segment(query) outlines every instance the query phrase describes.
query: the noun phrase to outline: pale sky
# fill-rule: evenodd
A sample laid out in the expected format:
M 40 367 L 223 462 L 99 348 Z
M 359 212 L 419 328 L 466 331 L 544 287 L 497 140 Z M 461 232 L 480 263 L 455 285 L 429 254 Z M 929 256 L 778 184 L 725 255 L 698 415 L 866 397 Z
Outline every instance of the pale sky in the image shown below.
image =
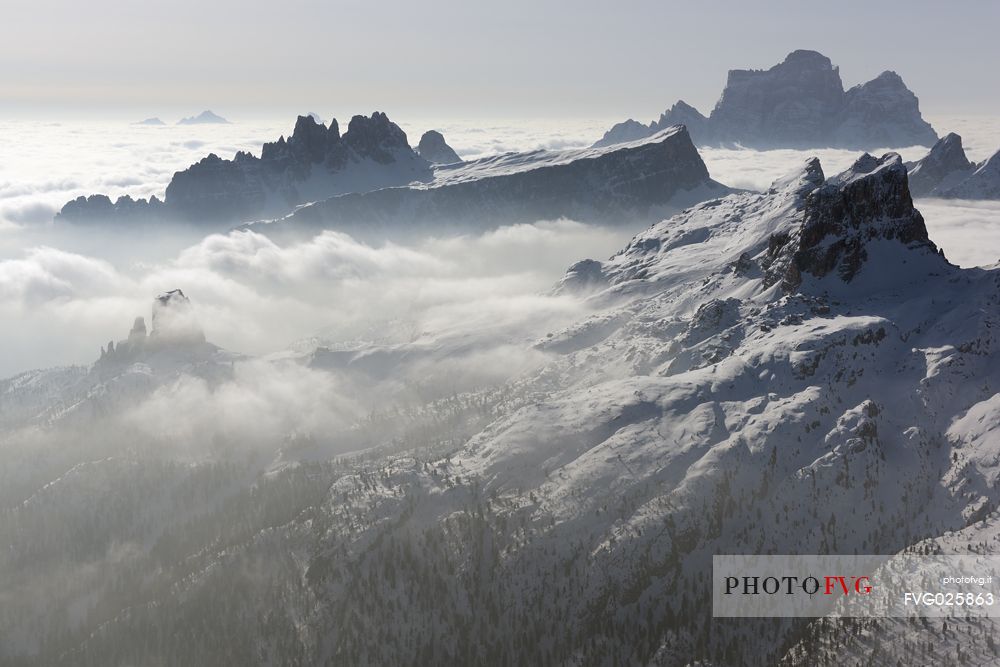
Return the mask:
M 0 13 L 0 111 L 14 113 L 172 115 L 210 108 L 226 116 L 312 110 L 327 118 L 333 110 L 387 110 L 392 114 L 552 117 L 636 117 L 647 121 L 680 97 L 707 113 L 718 99 L 728 68 L 768 67 L 796 48 L 818 49 L 838 64 L 846 87 L 870 79 L 886 68 L 896 70 L 920 98 L 923 112 L 994 114 L 1000 106 L 999 41 L 1000 3 L 991 0 L 820 2 L 774 0 L 766 2 L 652 1 L 557 2 L 514 0 L 492 3 L 427 0 L 405 2 L 211 0 L 136 1 L 113 0 L 38 0 L 5 4 Z

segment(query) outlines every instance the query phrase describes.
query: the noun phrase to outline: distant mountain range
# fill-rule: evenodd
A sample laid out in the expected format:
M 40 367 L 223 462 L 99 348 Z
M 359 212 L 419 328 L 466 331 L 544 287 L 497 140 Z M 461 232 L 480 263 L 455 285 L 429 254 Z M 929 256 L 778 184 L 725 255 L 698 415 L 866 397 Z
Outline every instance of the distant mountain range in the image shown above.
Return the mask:
M 177 125 L 211 124 L 229 124 L 229 121 L 209 110 L 205 110 L 196 116 L 186 117 L 178 121 Z
M 259 157 L 240 151 L 230 160 L 211 154 L 184 170 L 175 173 L 166 189 L 165 199 L 133 199 L 126 195 L 113 202 L 105 195 L 82 197 L 67 203 L 56 219 L 80 223 L 176 220 L 193 221 L 208 225 L 231 224 L 267 217 L 280 217 L 303 203 L 325 199 L 334 195 L 432 179 L 432 164 L 416 154 L 407 142 L 405 133 L 384 114 L 376 112 L 371 117 L 355 116 L 342 136 L 336 118 L 327 127 L 309 115 L 298 117 L 292 135 L 264 144 Z
M 172 177 L 164 200 L 121 197 L 113 203 L 105 194 L 80 197 L 66 204 L 56 217 L 60 221 L 87 223 L 186 220 L 214 226 L 277 218 L 278 225 L 260 226 L 268 231 L 295 226 L 346 228 L 358 231 L 413 225 L 458 225 L 482 227 L 510 222 L 566 217 L 612 223 L 655 220 L 689 205 L 731 191 L 712 179 L 684 127 L 670 128 L 648 138 L 607 148 L 509 153 L 463 163 L 437 130 L 424 133 L 416 151 L 408 143 L 406 134 L 382 112 L 369 116 L 354 116 L 342 136 L 335 118 L 327 127 L 310 116 L 299 116 L 290 138 L 264 144 L 259 157 L 241 151 L 230 161 L 212 154 Z
M 459 230 L 488 228 L 508 224 L 566 217 L 585 222 L 620 224 L 657 220 L 691 205 L 728 194 L 733 190 L 711 179 L 707 169 L 684 126 L 675 126 L 646 139 L 609 147 L 505 154 L 462 163 L 437 166 L 428 181 L 337 196 L 298 208 L 293 214 L 280 220 L 252 225 L 253 230 L 269 233 L 329 228 L 344 229 L 356 235 L 391 229 L 399 230 L 455 228 Z
M 804 149 L 826 147 L 865 149 L 933 144 L 937 138 L 935 131 L 921 116 L 917 97 L 907 88 L 898 74 L 887 70 L 871 81 L 845 91 L 838 70 L 827 57 L 815 51 L 798 50 L 789 54 L 783 62 L 766 70 L 730 70 L 725 88 L 713 111 L 707 117 L 681 99 L 658 119 L 646 125 L 631 119 L 615 125 L 594 146 L 605 146 L 650 135 L 676 124 L 685 124 L 697 145 L 738 145 L 755 149 L 789 148 Z

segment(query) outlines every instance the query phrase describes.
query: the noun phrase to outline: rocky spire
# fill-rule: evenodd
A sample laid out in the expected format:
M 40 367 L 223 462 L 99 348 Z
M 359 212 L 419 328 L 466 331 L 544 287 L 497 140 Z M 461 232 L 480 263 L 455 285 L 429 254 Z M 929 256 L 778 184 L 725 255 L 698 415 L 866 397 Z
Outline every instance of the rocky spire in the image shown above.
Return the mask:
M 179 288 L 158 295 L 153 301 L 152 318 L 152 330 L 150 337 L 158 341 L 183 342 L 203 342 L 205 338 L 204 334 L 196 319 L 191 302 Z

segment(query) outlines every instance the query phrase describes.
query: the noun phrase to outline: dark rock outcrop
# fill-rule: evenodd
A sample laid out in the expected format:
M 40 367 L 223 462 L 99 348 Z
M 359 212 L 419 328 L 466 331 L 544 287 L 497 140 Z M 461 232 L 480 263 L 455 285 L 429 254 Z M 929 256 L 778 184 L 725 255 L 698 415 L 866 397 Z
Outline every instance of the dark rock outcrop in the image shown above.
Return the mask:
M 938 249 L 929 238 L 922 215 L 914 208 L 908 185 L 906 170 L 898 154 L 889 153 L 878 159 L 866 153 L 846 171 L 828 180 L 806 196 L 801 227 L 788 234 L 773 237 L 769 250 L 772 282 L 779 277 L 786 289 L 796 289 L 806 275 L 820 278 L 834 273 L 847 283 L 855 277 L 869 256 L 869 246 L 873 241 L 886 240 L 936 253 Z
M 814 51 L 798 50 L 789 54 L 783 62 L 766 70 L 730 70 L 724 91 L 708 118 L 681 100 L 648 126 L 632 120 L 617 124 L 594 145 L 605 146 L 646 136 L 674 124 L 686 124 L 697 145 L 740 145 L 757 149 L 829 147 L 860 149 L 890 146 L 931 145 L 937 138 L 932 128 L 921 117 L 917 99 L 895 72 L 884 72 L 875 79 L 845 92 L 838 70 L 827 57 Z
M 70 220 L 79 223 L 98 223 L 110 220 L 126 219 L 136 222 L 142 222 L 160 219 L 164 211 L 163 202 L 154 195 L 148 200 L 141 198 L 136 200 L 127 195 L 121 196 L 114 203 L 107 195 L 99 194 L 88 196 L 81 196 L 66 203 L 57 215 L 57 219 Z
M 603 266 L 601 262 L 593 259 L 584 259 L 570 266 L 564 276 L 555 289 L 555 294 L 579 294 L 597 290 L 606 287 L 609 282 L 603 272 Z
M 442 134 L 435 130 L 429 130 L 422 135 L 417 148 L 418 154 L 425 159 L 434 164 L 451 164 L 463 161 L 460 157 L 446 142 Z

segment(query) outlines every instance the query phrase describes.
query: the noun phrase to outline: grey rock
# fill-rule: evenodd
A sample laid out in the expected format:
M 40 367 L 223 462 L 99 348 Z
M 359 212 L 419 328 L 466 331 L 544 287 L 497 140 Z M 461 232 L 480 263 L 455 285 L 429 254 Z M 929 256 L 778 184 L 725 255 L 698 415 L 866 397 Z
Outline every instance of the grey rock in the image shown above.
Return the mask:
M 671 125 L 685 124 L 697 145 L 740 145 L 756 149 L 830 147 L 861 149 L 933 144 L 938 139 L 932 127 L 922 119 L 917 98 L 895 72 L 884 72 L 876 79 L 844 91 L 838 68 L 826 56 L 814 51 L 798 50 L 789 54 L 783 62 L 766 70 L 731 70 L 721 97 L 708 118 L 681 100 L 648 126 L 632 120 L 613 126 L 594 146 L 605 146 L 648 136 Z
M 767 70 L 731 70 L 724 90 L 711 115 L 711 123 L 718 141 L 757 148 L 786 147 L 804 148 L 828 143 L 831 116 L 843 106 L 844 92 L 838 70 L 827 57 L 813 51 L 798 50 L 793 52 L 781 63 Z
M 922 119 L 919 109 L 917 97 L 907 88 L 899 75 L 887 70 L 871 81 L 854 87 L 846 92 L 843 107 L 835 123 L 831 145 L 846 148 L 860 149 L 876 147 L 892 147 L 912 145 L 932 145 L 938 138 L 931 125 Z
M 804 220 L 800 228 L 784 238 L 776 238 L 770 249 L 770 255 L 783 254 L 787 260 L 772 263 L 783 268 L 782 282 L 786 289 L 796 289 L 806 274 L 820 278 L 832 273 L 849 283 L 868 259 L 868 246 L 874 240 L 892 240 L 909 247 L 937 253 L 938 249 L 930 239 L 922 216 L 914 207 L 909 190 L 906 169 L 897 153 L 887 153 L 878 159 L 866 153 L 844 172 L 830 179 L 807 195 L 804 210 Z
M 442 134 L 435 130 L 429 130 L 422 135 L 417 148 L 417 153 L 422 157 L 432 163 L 437 164 L 451 164 L 463 161 L 460 157 L 446 142 Z

